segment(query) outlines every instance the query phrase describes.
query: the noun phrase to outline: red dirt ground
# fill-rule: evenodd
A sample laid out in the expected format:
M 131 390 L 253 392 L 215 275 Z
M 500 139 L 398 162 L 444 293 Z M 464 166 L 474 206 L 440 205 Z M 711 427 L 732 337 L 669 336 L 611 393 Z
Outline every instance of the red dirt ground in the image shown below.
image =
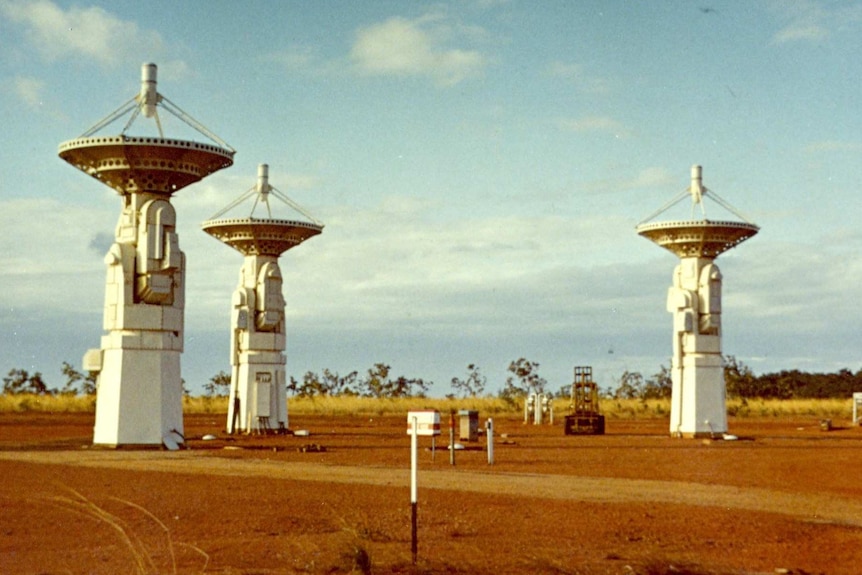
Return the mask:
M 410 444 L 405 417 L 349 418 L 291 416 L 291 428 L 309 430 L 310 436 L 224 437 L 224 416 L 186 415 L 187 450 L 103 450 L 90 447 L 93 415 L 0 414 L 0 574 L 156 573 L 205 574 L 457 573 L 628 574 L 760 574 L 773 573 L 855 575 L 862 573 L 862 428 L 849 426 L 824 433 L 815 419 L 730 420 L 737 442 L 668 438 L 666 421 L 608 421 L 607 436 L 563 436 L 562 427 L 523 425 L 518 419 L 496 418 L 495 464 L 489 466 L 483 439 L 456 454 L 456 466 L 449 465 L 447 429 L 432 454 L 430 438 L 422 438 L 419 460 L 418 557 L 412 563 L 409 482 Z M 202 441 L 204 434 L 218 435 L 215 441 Z

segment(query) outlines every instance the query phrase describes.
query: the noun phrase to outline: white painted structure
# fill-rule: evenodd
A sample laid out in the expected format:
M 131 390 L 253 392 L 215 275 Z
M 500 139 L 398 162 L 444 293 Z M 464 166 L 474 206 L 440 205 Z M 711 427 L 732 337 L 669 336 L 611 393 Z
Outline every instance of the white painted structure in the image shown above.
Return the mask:
M 862 392 L 854 392 L 852 396 L 853 405 L 852 408 L 852 420 L 854 425 L 858 425 L 862 424 Z
M 214 172 L 232 165 L 233 149 L 202 143 L 164 138 L 156 107 L 166 101 L 156 90 L 156 64 L 143 64 L 141 91 L 122 108 L 100 122 L 79 138 L 61 144 L 59 154 L 62 159 L 114 189 L 122 198 L 122 208 L 115 232 L 115 240 L 104 259 L 107 267 L 103 328 L 100 348 L 88 350 L 83 359 L 83 369 L 98 373 L 94 445 L 113 446 L 131 445 L 175 447 L 183 442 L 182 395 L 180 356 L 183 350 L 185 257 L 179 246 L 174 208 L 170 202 L 172 194 Z M 160 137 L 135 137 L 124 134 L 139 114 L 156 120 Z M 132 116 L 119 136 L 92 136 L 95 132 L 129 112 Z M 180 111 L 183 121 L 195 125 L 188 115 Z M 168 111 L 176 115 L 175 106 L 169 104 Z
M 716 257 L 757 233 L 759 228 L 749 222 L 715 221 L 706 219 L 703 200 L 708 194 L 721 205 L 741 218 L 735 210 L 702 185 L 701 166 L 693 166 L 691 172 L 691 186 L 680 196 L 646 220 L 651 219 L 685 197 L 691 196 L 693 213 L 696 207 L 701 208 L 702 220 L 689 220 L 639 224 L 637 228 L 639 234 L 676 254 L 681 259 L 674 271 L 672 283 L 667 295 L 667 309 L 673 316 L 672 396 L 670 434 L 679 437 L 716 437 L 727 432 L 726 393 L 722 361 L 721 338 L 721 303 L 722 275 L 714 261 Z
M 262 433 L 285 431 L 288 427 L 286 387 L 286 370 L 285 301 L 283 297 L 283 279 L 277 259 L 283 252 L 322 232 L 323 226 L 268 183 L 268 165 L 260 164 L 257 185 L 202 225 L 204 231 L 242 253 L 245 258 L 240 273 L 238 286 L 233 294 L 231 317 L 231 383 L 227 427 L 228 432 Z M 291 220 L 273 219 L 269 199 L 272 194 L 314 221 L 310 222 Z M 252 197 L 254 201 L 249 218 L 217 219 Z M 261 204 L 266 206 L 268 218 L 254 218 L 254 210 Z
M 415 434 L 419 436 L 429 436 L 433 437 L 441 434 L 440 421 L 440 413 L 436 410 L 410 410 L 407 415 L 407 434 Z
M 532 423 L 536 425 L 541 425 L 547 417 L 550 424 L 553 424 L 553 406 L 551 402 L 551 396 L 547 394 L 531 392 L 525 397 L 524 412 L 524 423 L 530 423 L 532 418 Z

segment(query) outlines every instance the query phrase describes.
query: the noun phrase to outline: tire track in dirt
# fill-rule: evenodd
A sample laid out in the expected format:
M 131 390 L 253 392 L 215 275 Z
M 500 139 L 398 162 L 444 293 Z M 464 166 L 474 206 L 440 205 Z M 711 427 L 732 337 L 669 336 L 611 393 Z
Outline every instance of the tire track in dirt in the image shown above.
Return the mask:
M 769 489 L 711 485 L 690 482 L 588 477 L 561 475 L 462 470 L 450 469 L 419 470 L 419 488 L 495 494 L 524 498 L 535 498 L 602 503 L 661 503 L 773 513 L 815 522 L 862 526 L 862 501 L 828 494 L 794 493 Z M 232 459 L 186 451 L 170 453 L 158 451 L 14 451 L 0 452 L 0 459 L 45 464 L 184 474 L 250 477 L 265 477 L 274 479 L 403 487 L 409 487 L 409 470 L 385 467 L 333 465 L 314 463 L 281 462 L 257 459 Z

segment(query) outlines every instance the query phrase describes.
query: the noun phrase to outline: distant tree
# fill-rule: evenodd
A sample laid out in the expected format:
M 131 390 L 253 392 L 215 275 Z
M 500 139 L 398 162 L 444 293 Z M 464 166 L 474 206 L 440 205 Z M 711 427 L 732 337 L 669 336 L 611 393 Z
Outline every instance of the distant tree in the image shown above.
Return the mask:
M 400 376 L 393 380 L 389 397 L 416 397 L 423 398 L 427 397 L 427 393 L 433 382 L 427 382 L 421 378 L 409 378 Z
M 809 373 L 796 370 L 783 370 L 777 373 L 768 373 L 754 378 L 756 388 L 759 396 L 779 398 L 845 398 L 862 388 L 862 369 L 855 374 L 848 369 L 844 368 L 834 373 Z
M 359 394 L 358 388 L 358 371 L 353 371 L 344 376 L 340 376 L 337 372 L 333 372 L 328 369 L 324 369 L 322 379 L 323 388 L 327 394 L 334 396 L 354 396 Z
M 314 397 L 320 395 L 330 395 L 334 396 L 345 395 L 359 395 L 358 373 L 353 371 L 343 376 L 336 371 L 324 369 L 322 376 L 312 371 L 307 371 L 302 377 L 302 382 L 291 377 L 287 387 L 288 392 L 299 397 Z
M 620 377 L 618 384 L 613 397 L 616 399 L 635 399 L 643 397 L 644 381 L 642 374 L 638 372 L 631 372 L 626 369 Z
M 394 379 L 390 378 L 391 366 L 382 363 L 378 363 L 368 370 L 366 378 L 358 386 L 363 396 L 376 398 L 395 397 L 425 397 L 433 382 L 427 382 L 420 378 L 408 378 L 401 376 Z
M 292 376 L 290 376 L 288 381 L 286 384 L 286 389 L 288 394 L 294 395 L 298 395 L 299 382 Z
M 797 370 L 783 370 L 778 372 L 755 375 L 749 367 L 732 355 L 724 356 L 722 364 L 727 396 L 745 399 L 757 398 L 770 399 L 816 398 L 845 398 L 862 388 L 862 369 L 855 373 L 845 368 L 833 373 L 810 373 Z M 672 379 L 670 370 L 662 365 L 659 372 L 645 380 L 640 373 L 625 371 L 620 378 L 615 389 L 608 388 L 604 393 L 608 396 L 616 398 L 643 399 L 668 398 L 672 397 Z
M 809 397 L 851 397 L 853 393 L 862 389 L 862 368 L 854 374 L 848 369 L 844 368 L 833 374 L 827 374 L 825 381 L 818 385 L 813 386 L 807 390 Z
M 26 370 L 13 368 L 3 380 L 3 392 L 7 394 L 27 394 L 48 395 L 52 394 L 55 390 L 49 389 L 44 381 L 40 372 L 36 372 L 31 376 Z
M 207 396 L 224 397 L 229 396 L 230 392 L 231 376 L 232 375 L 223 370 L 211 377 L 204 387 L 205 392 Z
M 358 372 L 353 371 L 342 377 L 338 372 L 334 372 L 328 369 L 324 369 L 322 375 L 309 371 L 303 375 L 302 382 L 291 377 L 287 388 L 290 393 L 299 397 L 330 396 L 354 396 L 359 394 Z
M 386 396 L 389 390 L 389 374 L 391 366 L 381 363 L 377 363 L 372 368 L 368 369 L 366 379 L 362 382 L 363 396 L 380 398 Z
M 296 382 L 295 378 L 291 378 L 291 384 L 287 388 L 299 397 L 313 397 L 325 394 L 325 388 L 318 374 L 308 370 L 303 376 L 301 382 Z
M 69 362 L 63 362 L 61 372 L 66 378 L 66 382 L 59 392 L 65 395 L 75 395 L 77 394 L 92 395 L 96 393 L 96 382 L 97 374 L 94 372 L 90 372 L 86 375 L 78 371 Z
M 456 377 L 451 379 L 451 386 L 454 391 L 462 397 L 472 397 L 481 396 L 484 391 L 487 382 L 487 378 L 480 373 L 479 367 L 471 363 L 467 367 L 468 374 L 466 379 L 461 379 Z
M 662 365 L 659 372 L 647 379 L 644 384 L 641 396 L 642 399 L 663 399 L 672 397 L 672 378 L 669 368 Z
M 758 388 L 757 379 L 750 368 L 740 361 L 733 355 L 723 356 L 723 370 L 726 389 L 726 393 L 730 397 L 750 398 L 758 396 L 760 392 Z
M 3 380 L 4 384 L 3 388 L 4 394 L 19 394 L 28 392 L 28 386 L 29 374 L 26 370 L 13 368 Z
M 546 380 L 538 375 L 539 364 L 528 360 L 524 358 L 519 359 L 511 362 L 507 370 L 513 374 L 508 377 L 503 388 L 500 393 L 500 397 L 504 399 L 512 399 L 525 396 L 531 393 L 543 393 L 547 384 Z

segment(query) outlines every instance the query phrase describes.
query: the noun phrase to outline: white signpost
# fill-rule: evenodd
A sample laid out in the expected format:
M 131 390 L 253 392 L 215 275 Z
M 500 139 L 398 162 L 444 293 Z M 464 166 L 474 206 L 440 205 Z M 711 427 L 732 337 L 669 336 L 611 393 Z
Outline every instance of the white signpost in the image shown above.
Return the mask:
M 411 485 L 410 489 L 411 501 L 412 541 L 412 560 L 415 565 L 417 558 L 418 545 L 417 532 L 417 510 L 418 436 L 429 436 L 433 438 L 440 434 L 440 413 L 435 410 L 408 411 L 407 419 L 408 427 L 407 432 L 411 437 Z

